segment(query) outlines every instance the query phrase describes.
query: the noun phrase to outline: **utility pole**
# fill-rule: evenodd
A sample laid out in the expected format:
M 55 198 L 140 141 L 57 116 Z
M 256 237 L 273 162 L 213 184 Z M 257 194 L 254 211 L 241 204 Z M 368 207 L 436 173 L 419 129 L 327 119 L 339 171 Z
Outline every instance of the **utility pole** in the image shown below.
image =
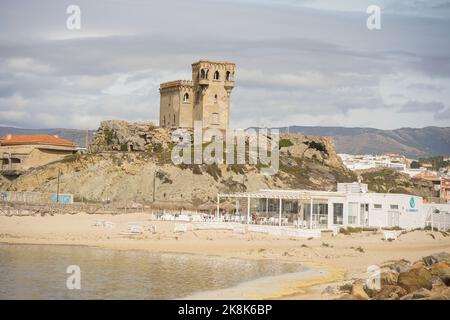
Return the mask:
M 245 192 L 246 188 L 245 182 L 249 181 L 248 180 L 245 173 L 244 175 L 243 173 L 242 178 L 242 184 Z
M 56 202 L 57 203 L 59 202 L 59 198 L 60 182 L 60 177 L 61 171 L 59 168 L 58 170 L 57 183 L 57 187 Z
M 156 174 L 157 170 L 155 168 L 153 179 L 153 202 L 152 200 L 153 204 L 155 201 L 156 185 Z

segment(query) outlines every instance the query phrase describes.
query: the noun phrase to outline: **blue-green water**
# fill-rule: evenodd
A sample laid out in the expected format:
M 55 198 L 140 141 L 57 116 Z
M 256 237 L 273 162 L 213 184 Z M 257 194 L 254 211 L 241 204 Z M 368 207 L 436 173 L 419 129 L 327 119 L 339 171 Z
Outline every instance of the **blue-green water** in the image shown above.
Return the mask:
M 179 254 L 156 254 L 143 251 L 122 251 L 79 246 L 37 245 L 18 245 L 0 244 L 0 299 L 168 299 L 181 298 L 197 292 L 227 288 L 243 282 L 261 277 L 277 275 L 305 270 L 305 268 L 296 264 L 273 261 L 257 261 Z M 81 290 L 67 290 L 66 281 L 69 276 L 66 272 L 68 265 L 78 265 L 81 271 Z

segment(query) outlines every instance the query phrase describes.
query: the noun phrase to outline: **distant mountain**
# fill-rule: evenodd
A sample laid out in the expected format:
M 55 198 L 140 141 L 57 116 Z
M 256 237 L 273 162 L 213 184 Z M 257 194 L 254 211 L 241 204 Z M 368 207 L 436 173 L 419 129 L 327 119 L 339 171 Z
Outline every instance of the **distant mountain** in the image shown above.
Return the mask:
M 41 129 L 26 129 L 11 127 L 4 127 L 0 126 L 0 136 L 5 136 L 9 134 L 17 135 L 24 134 L 41 134 L 56 135 L 60 137 L 76 143 L 81 147 L 85 147 L 86 135 L 86 130 L 70 129 L 59 128 Z M 88 132 L 88 138 L 90 142 L 94 135 L 95 131 L 90 129 Z
M 439 155 L 450 155 L 450 127 L 403 128 L 392 130 L 384 130 L 369 128 L 324 127 L 302 126 L 291 126 L 279 128 L 281 132 L 302 133 L 306 135 L 325 136 L 329 136 L 334 137 L 337 153 L 362 154 L 381 154 L 387 152 L 399 153 L 411 158 L 418 158 Z

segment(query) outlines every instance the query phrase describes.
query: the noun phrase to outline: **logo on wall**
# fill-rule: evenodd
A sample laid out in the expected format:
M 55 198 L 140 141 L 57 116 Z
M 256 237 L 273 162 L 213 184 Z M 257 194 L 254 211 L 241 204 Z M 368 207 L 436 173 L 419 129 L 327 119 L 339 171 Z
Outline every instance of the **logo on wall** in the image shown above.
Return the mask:
M 414 208 L 415 206 L 415 202 L 414 197 L 411 197 L 410 201 L 409 202 L 411 208 Z

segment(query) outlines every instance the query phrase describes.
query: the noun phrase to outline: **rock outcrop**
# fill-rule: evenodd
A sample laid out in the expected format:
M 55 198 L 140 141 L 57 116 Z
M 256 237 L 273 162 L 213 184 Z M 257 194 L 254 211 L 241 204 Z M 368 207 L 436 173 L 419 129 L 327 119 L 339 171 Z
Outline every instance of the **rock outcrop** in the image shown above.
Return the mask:
M 170 130 L 157 127 L 151 123 L 130 123 L 126 121 L 118 120 L 110 120 L 101 122 L 99 129 L 98 129 L 94 138 L 89 147 L 92 152 L 111 151 L 145 151 L 152 150 L 155 148 L 167 148 L 170 143 Z
M 382 300 L 450 300 L 450 290 L 449 283 L 450 265 L 447 261 L 450 259 L 450 253 L 444 252 L 440 252 L 423 258 L 423 260 L 412 263 L 406 260 L 392 261 L 386 263 L 380 266 L 381 270 L 380 275 L 381 288 L 370 288 L 366 285 L 362 285 L 363 280 L 355 280 L 351 286 L 351 292 L 345 292 L 340 299 L 357 300 L 365 299 Z
M 287 155 L 294 157 L 312 159 L 334 167 L 344 167 L 343 163 L 337 155 L 332 138 L 326 137 L 308 136 L 296 133 L 292 134 L 281 134 L 280 139 L 288 141 L 293 145 L 281 148 L 281 153 Z

